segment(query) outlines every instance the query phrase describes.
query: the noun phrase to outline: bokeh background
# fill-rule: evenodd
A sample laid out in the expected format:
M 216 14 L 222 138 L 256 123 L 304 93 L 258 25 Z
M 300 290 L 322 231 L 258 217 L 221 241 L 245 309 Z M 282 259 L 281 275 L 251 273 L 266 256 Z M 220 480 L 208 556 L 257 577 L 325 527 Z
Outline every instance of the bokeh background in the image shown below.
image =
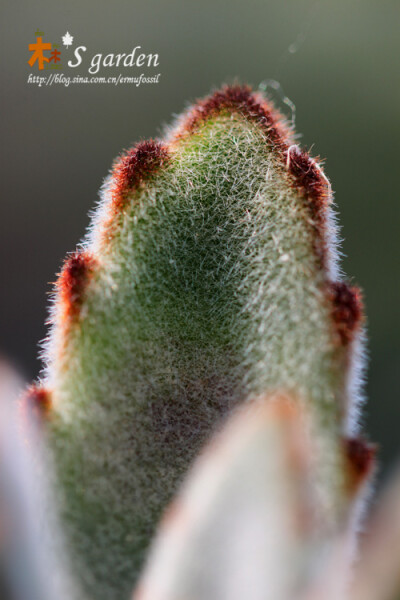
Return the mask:
M 250 82 L 256 88 L 267 79 L 277 80 L 296 107 L 296 128 L 303 134 L 301 142 L 326 160 L 326 169 L 334 187 L 342 228 L 344 269 L 364 290 L 368 317 L 369 357 L 365 421 L 371 438 L 380 444 L 381 475 L 391 468 L 396 456 L 400 457 L 400 277 L 400 206 L 399 197 L 400 4 L 398 0 L 181 0 L 49 1 L 9 0 L 3 4 L 0 26 L 1 76 L 1 156 L 0 281 L 0 352 L 11 360 L 28 380 L 39 375 L 38 343 L 45 335 L 47 295 L 67 251 L 73 250 L 88 224 L 88 213 L 96 202 L 98 189 L 116 154 L 136 140 L 159 135 L 163 126 L 190 101 L 226 81 Z M 155 86 L 80 85 L 40 87 L 27 83 L 28 74 L 38 70 L 28 65 L 28 46 L 38 28 L 45 32 L 45 41 L 61 43 L 61 36 L 70 31 L 76 45 L 87 46 L 87 54 L 128 52 L 136 45 L 160 55 L 160 83 Z M 87 66 L 72 71 L 65 66 L 73 51 L 61 47 L 64 74 L 87 74 Z M 102 69 L 99 75 L 118 74 L 122 69 Z

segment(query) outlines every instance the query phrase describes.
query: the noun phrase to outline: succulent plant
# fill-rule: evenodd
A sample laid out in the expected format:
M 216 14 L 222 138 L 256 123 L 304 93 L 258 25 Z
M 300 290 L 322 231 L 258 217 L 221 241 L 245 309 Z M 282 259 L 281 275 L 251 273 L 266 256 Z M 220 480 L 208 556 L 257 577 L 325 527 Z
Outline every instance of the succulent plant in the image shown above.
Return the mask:
M 358 420 L 364 315 L 359 290 L 345 282 L 338 266 L 332 189 L 318 161 L 297 145 L 293 130 L 269 100 L 244 85 L 223 88 L 188 109 L 161 141 L 140 142 L 117 159 L 105 184 L 87 236 L 65 262 L 55 286 L 50 333 L 44 349 L 45 368 L 41 378 L 23 397 L 22 408 L 33 418 L 42 441 L 36 462 L 40 465 L 38 479 L 48 491 L 39 510 L 56 540 L 51 550 L 64 567 L 69 599 L 126 600 L 138 579 L 160 516 L 179 488 L 197 454 L 210 439 L 215 439 L 193 469 L 179 499 L 168 511 L 135 597 L 156 600 L 240 599 L 250 588 L 249 599 L 318 597 L 318 585 L 326 585 L 336 597 L 345 592 L 355 548 L 355 533 L 373 469 L 373 447 L 362 438 Z M 333 562 L 342 575 L 338 586 L 328 586 Z

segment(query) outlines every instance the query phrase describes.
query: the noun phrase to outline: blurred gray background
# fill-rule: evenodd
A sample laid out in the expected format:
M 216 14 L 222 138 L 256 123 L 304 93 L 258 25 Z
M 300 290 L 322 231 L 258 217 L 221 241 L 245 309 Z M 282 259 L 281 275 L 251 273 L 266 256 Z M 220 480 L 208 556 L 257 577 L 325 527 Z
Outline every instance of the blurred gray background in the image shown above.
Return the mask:
M 199 0 L 93 1 L 77 2 L 9 0 L 1 8 L 1 212 L 0 226 L 1 262 L 0 352 L 14 362 L 28 380 L 38 375 L 38 343 L 45 335 L 47 295 L 67 251 L 73 250 L 88 224 L 88 212 L 95 204 L 98 189 L 115 156 L 134 141 L 159 135 L 163 126 L 190 101 L 207 93 L 212 87 L 235 78 L 258 87 L 265 79 L 277 79 L 296 107 L 296 125 L 304 145 L 326 159 L 326 170 L 334 186 L 342 229 L 345 272 L 364 289 L 368 317 L 369 361 L 365 419 L 371 438 L 380 444 L 381 473 L 389 469 L 400 452 L 400 324 L 399 247 L 400 213 L 398 186 L 400 77 L 400 4 L 399 0 Z M 86 45 L 87 54 L 129 52 L 135 45 L 159 54 L 161 79 L 157 86 L 105 85 L 39 87 L 26 83 L 30 72 L 40 73 L 28 65 L 28 46 L 38 28 L 45 32 L 45 41 L 60 42 L 67 29 L 74 37 L 74 45 Z M 65 75 L 87 74 L 87 66 L 72 71 L 65 66 L 73 51 L 61 47 Z M 118 74 L 122 69 L 102 69 L 99 75 Z

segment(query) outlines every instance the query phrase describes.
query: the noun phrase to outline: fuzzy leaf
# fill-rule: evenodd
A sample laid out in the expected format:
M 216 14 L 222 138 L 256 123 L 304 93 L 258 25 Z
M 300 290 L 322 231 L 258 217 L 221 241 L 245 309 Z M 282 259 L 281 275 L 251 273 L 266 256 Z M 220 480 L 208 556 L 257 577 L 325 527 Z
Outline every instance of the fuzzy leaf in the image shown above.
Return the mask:
M 310 431 L 315 440 L 316 483 L 325 520 L 333 527 L 347 511 L 349 495 L 342 435 L 358 433 L 353 411 L 358 394 L 357 367 L 351 353 L 360 346 L 361 310 L 358 291 L 337 279 L 331 187 L 317 162 L 295 144 L 292 132 L 267 100 L 243 87 L 226 87 L 190 108 L 163 142 L 141 142 L 118 159 L 106 184 L 89 235 L 80 250 L 67 259 L 56 287 L 50 338 L 46 348 L 47 369 L 43 380 L 53 404 L 47 427 L 61 512 L 73 568 L 86 591 L 98 600 L 125 598 L 139 570 L 155 525 L 197 452 L 230 411 L 244 399 L 281 389 L 294 394 L 310 413 Z

